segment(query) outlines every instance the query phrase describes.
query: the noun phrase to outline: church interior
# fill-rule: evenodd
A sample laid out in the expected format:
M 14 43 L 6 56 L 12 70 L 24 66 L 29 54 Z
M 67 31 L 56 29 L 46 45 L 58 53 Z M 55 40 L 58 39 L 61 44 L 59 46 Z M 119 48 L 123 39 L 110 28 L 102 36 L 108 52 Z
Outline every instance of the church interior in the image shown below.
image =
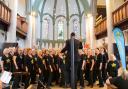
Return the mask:
M 125 59 L 126 57 L 126 67 L 128 67 L 127 65 L 128 61 L 128 0 L 0 0 L 0 60 L 5 61 L 2 57 L 5 48 L 14 47 L 18 46 L 19 47 L 18 52 L 21 48 L 23 50 L 27 49 L 28 55 L 31 49 L 32 53 L 34 53 L 33 49 L 35 50 L 39 50 L 36 54 L 40 53 L 40 50 L 44 51 L 54 54 L 53 49 L 54 51 L 56 50 L 60 52 L 65 46 L 67 41 L 66 40 L 70 39 L 70 38 L 72 31 L 75 35 L 76 39 L 77 39 L 82 43 L 84 52 L 85 53 L 86 49 L 90 49 L 92 50 L 92 55 L 95 54 L 93 51 L 98 48 L 102 49 L 103 48 L 107 50 L 107 54 L 111 56 L 110 54 L 114 54 L 117 59 L 121 59 L 120 54 L 118 50 L 118 48 L 116 44 L 116 40 L 114 39 L 113 30 L 115 27 L 119 27 L 123 33 L 123 34 L 125 41 L 124 45 L 125 45 L 124 49 L 126 54 Z M 1 89 L 62 89 L 64 88 L 59 86 L 55 84 L 54 84 L 56 80 L 54 79 L 53 85 L 51 84 L 53 86 L 46 88 L 37 88 L 37 84 L 31 84 L 26 88 L 0 88 Z M 93 87 L 86 86 L 87 81 L 85 79 L 85 86 L 84 88 L 80 88 L 80 85 L 78 84 L 78 89 L 117 89 L 118 88 L 114 88 L 108 87 L 104 81 L 104 86 L 99 88 L 97 85 L 98 80 L 93 86 Z M 91 64 L 93 64 L 93 61 L 91 61 Z M 29 71 L 29 65 L 27 70 Z M 73 89 L 77 89 L 77 88 L 70 88 Z M 70 89 L 69 87 L 65 89 Z M 51 76 L 54 78 L 54 75 Z M 15 66 L 15 62 L 14 60 L 14 64 Z M 14 49 L 9 48 L 12 50 Z M 49 75 L 50 77 L 50 71 Z

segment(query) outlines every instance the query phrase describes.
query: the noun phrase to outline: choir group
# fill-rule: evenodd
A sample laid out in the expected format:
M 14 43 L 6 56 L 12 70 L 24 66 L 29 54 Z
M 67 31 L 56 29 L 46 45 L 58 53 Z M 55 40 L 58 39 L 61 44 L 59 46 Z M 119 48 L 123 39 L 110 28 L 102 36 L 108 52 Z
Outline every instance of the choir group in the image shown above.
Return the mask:
M 71 69 L 68 65 L 68 60 L 65 55 L 67 54 L 62 52 L 60 49 L 44 49 L 40 50 L 28 48 L 23 49 L 19 48 L 9 47 L 11 48 L 5 48 L 3 51 L 3 53 L 1 61 L 1 72 L 6 71 L 12 72 L 12 77 L 11 82 L 13 82 L 12 85 L 12 89 L 17 89 L 21 86 L 19 84 L 22 82 L 25 87 L 25 89 L 31 84 L 38 84 L 38 85 L 37 89 L 44 89 L 46 85 L 46 87 L 47 89 L 51 89 L 51 86 L 58 85 L 61 87 L 71 87 Z M 87 48 L 80 50 L 79 49 L 80 58 L 78 62 L 77 75 L 77 83 L 79 83 L 81 88 L 82 89 L 85 87 L 85 80 L 89 81 L 87 86 L 93 88 L 94 83 L 98 80 L 99 82 L 100 83 L 96 86 L 103 87 L 106 80 L 109 76 L 114 77 L 116 77 L 118 74 L 118 69 L 120 66 L 120 61 L 118 60 L 116 60 L 116 58 L 113 54 L 109 55 L 108 54 L 106 49 L 102 47 L 101 48 L 91 49 L 87 49 Z M 38 74 L 38 78 L 37 80 L 37 76 Z

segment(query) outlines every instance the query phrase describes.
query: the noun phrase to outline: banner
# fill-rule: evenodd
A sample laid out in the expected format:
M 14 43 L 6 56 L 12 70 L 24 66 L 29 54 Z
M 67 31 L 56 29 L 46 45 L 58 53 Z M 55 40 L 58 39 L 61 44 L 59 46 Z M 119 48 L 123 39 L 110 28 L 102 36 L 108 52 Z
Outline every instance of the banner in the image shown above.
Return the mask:
M 121 60 L 123 69 L 126 69 L 126 61 L 125 48 L 125 44 L 123 32 L 118 28 L 114 28 L 113 30 L 114 36 L 117 46 L 118 50 Z

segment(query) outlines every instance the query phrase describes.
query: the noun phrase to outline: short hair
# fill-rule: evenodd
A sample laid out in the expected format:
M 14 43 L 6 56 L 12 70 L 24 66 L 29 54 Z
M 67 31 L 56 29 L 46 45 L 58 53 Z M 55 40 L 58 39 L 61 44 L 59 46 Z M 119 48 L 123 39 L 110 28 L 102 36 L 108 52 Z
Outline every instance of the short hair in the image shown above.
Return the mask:
M 75 33 L 73 31 L 71 34 L 71 37 L 75 36 Z

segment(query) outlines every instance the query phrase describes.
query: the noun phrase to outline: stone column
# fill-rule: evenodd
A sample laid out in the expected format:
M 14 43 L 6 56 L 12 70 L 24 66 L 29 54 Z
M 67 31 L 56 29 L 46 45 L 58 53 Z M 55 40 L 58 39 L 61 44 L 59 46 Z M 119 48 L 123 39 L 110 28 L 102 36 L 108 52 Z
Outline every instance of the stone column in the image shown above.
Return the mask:
M 85 22 L 86 26 L 86 44 L 90 44 L 90 34 L 89 29 L 90 31 L 89 27 L 88 22 L 89 24 L 89 19 L 86 15 L 85 21 L 86 19 L 86 24 Z
M 106 0 L 106 9 L 107 13 L 106 11 L 107 15 L 107 36 L 109 41 L 108 44 L 108 54 L 114 53 L 113 52 L 113 39 L 114 39 L 112 31 L 113 27 L 112 18 L 112 7 L 111 9 L 112 5 L 112 1 L 111 3 L 112 0 Z
M 18 0 L 9 0 L 9 6 L 11 9 L 11 21 L 7 34 L 7 42 L 16 42 L 16 32 L 17 18 L 17 12 L 18 4 Z
M 94 27 L 95 23 L 94 25 L 95 18 L 94 20 L 95 17 L 91 14 L 88 14 L 86 18 L 86 43 L 89 44 L 90 48 L 93 49 L 95 48 L 95 40 Z
M 35 24 L 36 20 L 36 18 L 33 14 L 32 16 L 32 47 L 36 46 L 36 26 L 35 28 L 36 22 Z
M 25 47 L 31 48 L 32 46 L 32 16 L 30 14 L 28 17 L 28 30 L 27 37 L 25 41 Z

